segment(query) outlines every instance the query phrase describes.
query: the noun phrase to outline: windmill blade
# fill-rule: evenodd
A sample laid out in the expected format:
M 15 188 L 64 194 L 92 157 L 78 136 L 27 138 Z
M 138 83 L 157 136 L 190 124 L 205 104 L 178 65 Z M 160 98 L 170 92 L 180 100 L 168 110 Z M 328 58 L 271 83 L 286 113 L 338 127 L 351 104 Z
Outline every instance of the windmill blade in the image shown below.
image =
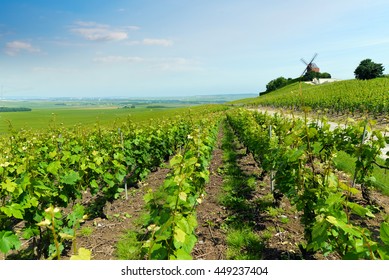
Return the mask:
M 308 65 L 304 70 L 300 76 L 301 78 L 308 70 Z
M 299 59 L 306 65 L 308 66 L 308 64 L 303 58 Z
M 315 53 L 309 64 L 311 64 L 315 58 L 316 58 L 318 54 L 316 53 Z

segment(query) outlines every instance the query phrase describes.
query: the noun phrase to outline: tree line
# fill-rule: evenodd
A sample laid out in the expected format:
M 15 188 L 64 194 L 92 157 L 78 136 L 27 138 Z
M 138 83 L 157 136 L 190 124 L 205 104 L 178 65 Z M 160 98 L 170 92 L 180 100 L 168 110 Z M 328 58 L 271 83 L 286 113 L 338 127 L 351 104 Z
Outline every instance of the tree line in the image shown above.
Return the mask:
M 19 107 L 14 108 L 10 107 L 0 107 L 0 112 L 17 112 L 28 111 L 32 111 L 32 109 L 31 108 Z

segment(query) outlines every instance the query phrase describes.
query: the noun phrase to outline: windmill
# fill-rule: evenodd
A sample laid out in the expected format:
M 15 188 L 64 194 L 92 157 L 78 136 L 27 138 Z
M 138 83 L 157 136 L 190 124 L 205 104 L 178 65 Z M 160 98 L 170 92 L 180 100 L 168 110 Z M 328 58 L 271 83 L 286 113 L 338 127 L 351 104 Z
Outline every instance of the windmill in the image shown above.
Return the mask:
M 318 66 L 313 62 L 315 58 L 316 58 L 318 54 L 316 52 L 308 64 L 302 57 L 301 60 L 306 66 L 306 67 L 301 75 L 302 76 L 306 74 L 306 73 L 315 72 L 320 72 L 320 70 Z

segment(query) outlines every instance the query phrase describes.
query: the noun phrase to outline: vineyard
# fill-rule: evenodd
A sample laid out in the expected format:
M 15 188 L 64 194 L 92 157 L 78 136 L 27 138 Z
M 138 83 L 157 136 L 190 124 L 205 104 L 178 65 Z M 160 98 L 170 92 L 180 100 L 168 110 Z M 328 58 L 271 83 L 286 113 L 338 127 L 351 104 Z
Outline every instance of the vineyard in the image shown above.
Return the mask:
M 324 119 L 319 122 L 310 122 L 306 119 L 288 118 L 277 114 L 273 116 L 244 109 L 227 109 L 223 106 L 205 106 L 185 114 L 184 110 L 177 116 L 145 122 L 133 123 L 130 118 L 121 123 L 116 121 L 110 128 L 96 124 L 93 128 L 53 126 L 45 131 L 12 130 L 1 138 L 0 149 L 0 250 L 6 258 L 47 259 L 93 259 L 97 252 L 87 246 L 79 246 L 80 234 L 85 224 L 99 225 L 96 219 L 113 219 L 104 209 L 117 201 L 131 202 L 131 196 L 139 190 L 144 193 L 141 222 L 135 222 L 127 229 L 130 242 L 124 249 L 127 253 L 126 258 L 139 259 L 193 259 L 201 243 L 198 237 L 209 233 L 199 233 L 199 227 L 210 233 L 211 246 L 217 247 L 223 235 L 229 236 L 229 230 L 236 222 L 232 222 L 232 201 L 245 203 L 245 214 L 283 208 L 281 201 L 286 200 L 294 208 L 302 229 L 303 241 L 295 245 L 302 258 L 310 258 L 318 252 L 323 256 L 334 255 L 341 259 L 389 259 L 389 223 L 386 215 L 387 207 L 374 197 L 373 166 L 388 169 L 389 161 L 382 165 L 378 159 L 389 139 L 365 121 L 332 130 Z M 227 166 L 226 148 L 220 151 L 221 143 L 221 130 L 226 135 L 234 136 L 254 161 L 255 173 L 245 184 L 237 182 L 230 198 L 224 200 L 225 206 L 215 206 L 223 221 L 216 228 L 212 219 L 201 220 L 208 210 L 197 211 L 211 200 L 209 186 L 213 176 L 220 176 L 219 183 L 240 175 Z M 350 178 L 338 171 L 334 162 L 339 151 L 356 159 L 354 176 Z M 145 187 L 143 182 L 161 167 L 166 169 L 162 179 L 154 189 Z M 210 172 L 215 148 L 219 149 L 220 167 Z M 251 236 L 250 227 L 260 214 L 247 220 L 247 227 L 240 228 L 247 236 Z M 253 239 L 258 238 L 256 252 L 267 245 L 263 236 L 254 234 Z M 381 114 L 387 112 L 386 103 L 380 102 L 385 106 L 365 105 Z M 266 210 L 259 207 L 264 195 L 270 199 Z M 269 187 L 268 193 L 258 192 L 258 187 Z M 249 196 L 256 197 L 256 201 L 244 202 Z M 248 187 L 251 194 L 239 197 Z M 222 189 L 213 192 L 215 196 L 224 193 Z M 219 259 L 226 256 L 219 252 Z M 351 110 L 363 110 L 358 106 Z M 227 254 L 230 259 L 245 257 L 234 257 Z
M 284 195 L 302 212 L 301 221 L 304 226 L 305 239 L 307 242 L 306 251 L 313 251 L 320 250 L 326 253 L 335 252 L 343 258 L 357 259 L 362 258 L 372 259 L 388 257 L 388 235 L 389 225 L 386 221 L 381 224 L 380 233 L 381 241 L 374 241 L 368 229 L 363 227 L 355 221 L 361 218 L 375 218 L 371 208 L 363 206 L 354 202 L 352 196 L 357 194 L 356 184 L 360 185 L 363 199 L 370 205 L 375 204 L 371 200 L 370 194 L 372 166 L 386 142 L 379 131 L 372 131 L 370 139 L 364 139 L 366 131 L 366 125 L 350 126 L 344 129 L 339 128 L 331 131 L 328 125 L 324 123 L 319 127 L 314 123 L 308 124 L 307 120 L 291 120 L 278 116 L 270 117 L 265 114 L 254 113 L 246 111 L 241 111 L 237 113 L 228 115 L 228 120 L 248 150 L 261 165 L 265 172 L 270 173 L 271 190 L 276 201 Z M 333 160 L 337 151 L 345 151 L 358 158 L 356 174 L 351 186 L 340 179 L 333 167 Z
M 243 100 L 244 105 L 256 105 L 278 107 L 285 109 L 291 109 L 302 110 L 304 106 L 308 106 L 316 111 L 320 110 L 330 114 L 339 114 L 352 116 L 367 113 L 373 117 L 384 116 L 388 114 L 389 110 L 389 79 L 386 77 L 382 78 L 369 80 L 349 80 L 315 86 L 302 83 L 295 83 L 265 95 L 258 98 Z M 237 101 L 238 104 L 243 101 Z

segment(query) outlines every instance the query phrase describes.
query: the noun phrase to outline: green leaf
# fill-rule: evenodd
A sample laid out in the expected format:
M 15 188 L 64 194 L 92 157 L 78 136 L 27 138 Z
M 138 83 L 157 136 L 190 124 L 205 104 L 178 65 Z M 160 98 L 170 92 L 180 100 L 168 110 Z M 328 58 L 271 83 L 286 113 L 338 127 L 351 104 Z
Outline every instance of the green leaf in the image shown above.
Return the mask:
M 387 245 L 389 245 L 389 223 L 385 222 L 384 221 L 381 225 L 380 230 L 380 237 L 383 242 Z
M 333 205 L 339 204 L 344 201 L 344 198 L 343 198 L 341 193 L 331 193 L 326 200 L 326 205 L 331 206 L 335 206 Z
M 27 201 L 25 201 L 25 204 L 23 206 L 24 209 L 29 209 L 27 208 L 35 207 L 39 204 L 39 200 L 35 197 L 29 197 Z
M 378 251 L 380 256 L 382 260 L 389 260 L 389 246 L 385 246 L 378 249 Z
M 355 214 L 359 215 L 360 217 L 364 217 L 366 216 L 374 218 L 375 217 L 371 211 L 369 209 L 365 208 L 362 206 L 356 203 L 350 202 L 348 202 L 347 205 L 352 211 Z
M 78 255 L 75 255 L 71 256 L 70 260 L 91 260 L 91 251 L 87 249 L 83 248 L 79 248 L 78 253 Z
M 68 196 L 64 194 L 60 194 L 62 195 L 59 195 L 59 197 L 63 202 L 67 203 L 69 200 Z
M 185 241 L 186 234 L 183 230 L 178 227 L 176 227 L 174 231 L 174 238 L 179 242 L 184 243 Z
M 353 225 L 349 224 L 347 224 L 344 222 L 340 220 L 339 220 L 332 216 L 328 216 L 326 219 L 328 222 L 341 229 L 345 232 L 355 236 L 360 237 L 362 236 L 362 233 L 356 229 Z
M 186 218 L 186 222 L 187 222 L 189 227 L 194 228 L 198 227 L 196 226 L 198 225 L 196 216 L 193 214 L 189 215 Z
M 81 179 L 78 173 L 72 170 L 68 172 L 61 178 L 61 180 L 60 181 L 65 184 L 70 185 L 74 185 L 77 181 Z
M 9 250 L 14 249 L 18 249 L 20 246 L 20 242 L 18 238 L 13 232 L 9 231 L 1 231 L 0 234 L 0 251 L 4 252 L 2 253 L 7 253 Z
M 327 231 L 329 227 L 329 223 L 324 220 L 315 224 L 314 225 L 312 231 L 312 242 L 316 243 L 317 245 L 313 247 L 317 247 L 316 250 L 320 248 L 324 242 L 328 239 L 328 233 Z
M 316 128 L 311 127 L 310 126 L 309 131 L 308 133 L 310 138 L 311 138 L 316 135 L 317 135 L 318 132 Z
M 17 169 L 17 174 L 21 174 L 25 172 L 26 170 L 26 166 L 24 165 L 19 165 Z
M 23 219 L 23 209 L 21 205 L 20 204 L 12 203 L 11 205 L 7 205 L 3 207 L 0 208 L 1 211 L 5 213 L 8 217 L 12 217 L 12 216 L 18 219 Z
M 143 198 L 146 204 L 147 204 L 151 201 L 153 200 L 154 196 L 152 190 L 150 189 L 144 196 Z
M 90 182 L 90 186 L 94 189 L 98 189 L 99 187 L 99 186 L 95 179 L 94 179 Z
M 49 152 L 49 158 L 53 158 L 57 156 L 57 152 L 55 151 L 51 151 L 53 152 Z
M 160 244 L 159 243 L 155 243 L 151 249 L 150 248 L 151 252 L 150 259 L 157 260 L 162 260 L 167 259 L 168 254 L 167 249 Z
M 14 182 L 13 182 L 8 178 L 7 177 L 6 182 L 1 183 L 1 188 L 5 189 L 6 190 L 11 193 L 13 193 L 16 188 L 17 188 L 17 184 Z
M 197 163 L 198 159 L 195 157 L 191 157 L 193 158 L 187 159 L 185 160 L 185 164 L 186 166 L 195 165 L 193 164 Z
M 39 181 L 35 183 L 34 183 L 33 187 L 34 193 L 36 196 L 41 197 L 41 196 L 49 194 L 49 196 L 50 196 L 52 189 L 48 187 L 45 186 L 43 182 Z
M 183 249 L 188 252 L 191 252 L 195 245 L 197 241 L 197 237 L 193 234 L 191 235 L 187 235 L 186 238 L 185 242 L 182 247 L 182 249 Z
M 183 159 L 182 155 L 179 154 L 175 156 L 170 160 L 170 166 L 172 166 L 172 167 L 182 163 L 182 157 Z
M 354 188 L 351 187 L 342 182 L 339 182 L 339 187 L 344 190 L 351 193 L 351 194 L 355 195 L 360 193 L 360 191 L 358 189 Z
M 181 192 L 179 193 L 179 197 L 182 201 L 186 201 L 187 198 L 187 194 L 185 192 Z
M 175 257 L 176 257 L 175 259 L 172 255 L 172 259 L 183 260 L 192 260 L 192 256 L 189 253 L 182 249 L 178 249 L 176 252 Z
M 26 228 L 23 233 L 23 238 L 28 240 L 29 239 L 34 236 L 38 236 L 39 234 L 39 230 L 36 228 L 28 227 L 30 228 Z
M 182 230 L 186 233 L 190 234 L 191 230 L 190 225 L 188 223 L 187 219 L 184 217 L 182 217 L 176 224 L 176 226 Z
M 47 167 L 47 172 L 48 172 L 54 175 L 58 175 L 58 171 L 61 167 L 61 163 L 58 161 L 54 161 L 56 162 L 51 162 Z

